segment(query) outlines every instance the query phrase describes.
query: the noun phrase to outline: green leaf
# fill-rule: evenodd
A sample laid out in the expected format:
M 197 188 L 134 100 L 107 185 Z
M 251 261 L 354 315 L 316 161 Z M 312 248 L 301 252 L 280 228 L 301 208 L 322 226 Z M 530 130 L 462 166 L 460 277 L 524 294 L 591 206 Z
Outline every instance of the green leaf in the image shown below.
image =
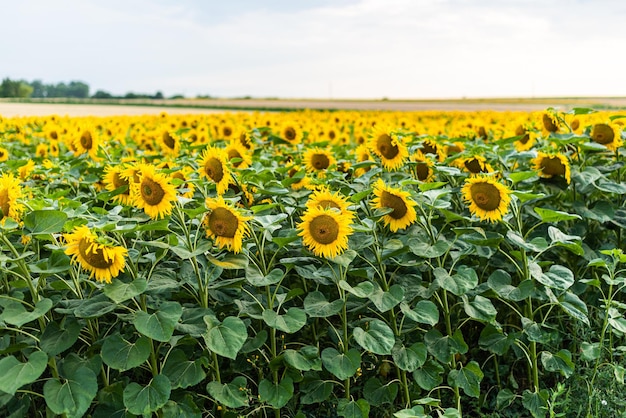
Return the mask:
M 188 360 L 183 350 L 175 349 L 169 355 L 162 369 L 162 373 L 170 380 L 172 389 L 185 388 L 195 385 L 201 382 L 206 376 L 203 366 L 208 367 L 208 361 L 206 357 L 201 357 L 191 361 Z
M 450 243 L 444 240 L 439 240 L 432 246 L 428 241 L 424 241 L 420 239 L 414 238 L 415 239 L 410 239 L 408 244 L 410 249 L 416 256 L 429 259 L 439 257 L 443 255 L 450 249 L 451 245 Z
M 398 393 L 399 387 L 398 383 L 393 381 L 382 384 L 378 378 L 371 378 L 367 380 L 363 389 L 363 396 L 372 406 L 381 406 L 385 404 L 393 404 Z
M 461 388 L 466 395 L 477 398 L 480 396 L 480 383 L 484 376 L 477 361 L 471 361 L 459 369 L 451 370 L 448 376 L 448 382 L 451 386 Z
M 0 315 L 0 320 L 12 325 L 19 327 L 27 323 L 35 320 L 45 315 L 51 308 L 53 304 L 52 300 L 45 298 L 35 304 L 33 311 L 28 311 L 25 309 L 24 304 L 13 300 L 3 300 L 1 305 L 4 309 Z
M 222 257 L 218 259 L 207 253 L 205 256 L 212 264 L 225 269 L 245 269 L 248 265 L 248 259 L 245 255 L 237 254 L 227 254 Z
M 7 393 L 14 396 L 16 392 L 22 386 L 35 382 L 41 375 L 47 367 L 48 355 L 42 351 L 34 351 L 29 357 L 27 363 L 21 363 L 13 355 L 0 359 L 0 391 Z
M 468 348 L 459 329 L 458 328 L 452 336 L 443 336 L 439 330 L 433 328 L 424 335 L 424 342 L 429 352 L 434 355 L 437 359 L 443 363 L 449 363 L 452 359 L 453 355 L 458 354 L 463 354 L 467 352 Z
M 166 376 L 159 374 L 150 381 L 147 386 L 142 386 L 134 382 L 130 383 L 123 391 L 123 402 L 129 412 L 138 415 L 145 415 L 150 414 L 158 410 L 166 404 L 169 399 L 171 391 L 171 386 L 170 381 Z
M 517 396 L 509 389 L 504 389 L 499 391 L 496 400 L 496 405 L 497 409 L 504 409 L 511 405 Z
M 395 364 L 402 370 L 413 372 L 422 366 L 425 362 L 427 358 L 427 349 L 425 344 L 421 342 L 418 342 L 408 347 L 401 344 L 396 344 L 392 351 L 392 356 Z
M 241 376 L 239 376 L 230 383 L 224 384 L 214 381 L 209 382 L 206 387 L 207 391 L 217 402 L 230 408 L 238 408 L 248 406 L 248 398 L 246 390 L 246 386 L 247 382 L 245 378 Z
M 163 302 L 156 311 L 151 314 L 143 311 L 138 311 L 133 319 L 133 323 L 138 332 L 154 340 L 167 343 L 172 336 L 176 325 L 182 315 L 182 308 L 179 302 Z
M 496 270 L 489 276 L 487 284 L 499 296 L 507 300 L 518 302 L 523 300 L 529 297 L 534 289 L 534 285 L 532 280 L 525 280 L 519 283 L 518 287 L 516 287 L 511 285 L 512 279 L 510 275 L 506 271 L 498 269 Z
M 537 178 L 537 173 L 534 171 L 518 171 L 520 172 L 515 172 L 509 173 L 508 177 L 512 182 L 514 184 L 533 178 Z
M 587 361 L 592 361 L 596 360 L 600 357 L 601 353 L 600 346 L 599 342 L 593 343 L 585 342 L 581 342 L 580 349 L 581 359 Z
M 444 269 L 440 267 L 435 268 L 433 272 L 435 277 L 435 282 L 442 288 L 458 296 L 462 295 L 475 288 L 478 284 L 478 277 L 474 269 L 463 265 L 458 267 L 458 272 L 452 276 Z
M 259 397 L 261 401 L 267 403 L 274 408 L 281 408 L 285 406 L 293 396 L 294 390 L 293 381 L 290 377 L 286 377 L 276 384 L 266 379 L 262 380 L 259 385 Z
M 34 273 L 43 275 L 56 274 L 64 272 L 71 268 L 71 259 L 62 251 L 53 251 L 49 258 L 41 260 L 35 264 L 30 264 L 28 265 L 31 272 Z
M 59 415 L 64 414 L 69 418 L 74 417 L 82 417 L 90 406 L 98 391 L 98 384 L 96 375 L 92 370 L 86 367 L 81 367 L 64 377 L 63 381 L 53 378 L 46 381 L 43 388 L 44 397 L 47 405 L 54 413 Z
M 567 349 L 563 349 L 558 352 L 554 354 L 546 351 L 543 351 L 540 356 L 543 367 L 544 366 L 545 370 L 553 372 L 558 371 L 562 375 L 567 378 L 573 374 L 574 370 L 574 364 L 571 359 L 571 354 Z
M 286 363 L 297 370 L 304 371 L 314 370 L 321 371 L 322 367 L 321 359 L 317 347 L 313 346 L 303 346 L 298 351 L 290 349 L 283 351 L 282 355 Z
M 479 345 L 481 349 L 500 355 L 504 355 L 513 344 L 515 343 L 516 337 L 514 333 L 504 334 L 503 331 L 490 324 L 488 324 L 481 332 L 479 339 Z
M 330 258 L 331 261 L 346 268 L 350 267 L 349 266 L 356 257 L 357 254 L 356 251 L 350 249 L 345 251 L 341 254 L 337 256 Z
M 332 381 L 320 379 L 316 373 L 311 376 L 305 375 L 304 381 L 299 384 L 299 391 L 302 395 L 299 399 L 302 405 L 307 405 L 319 403 L 326 401 L 331 395 L 334 385 Z
M 420 300 L 416 305 L 414 309 L 411 309 L 409 305 L 405 303 L 401 303 L 400 308 L 401 310 L 407 318 L 413 321 L 433 326 L 439 322 L 439 312 L 437 306 L 429 300 Z
M 525 240 L 519 233 L 509 230 L 506 235 L 506 238 L 512 243 L 518 247 L 533 252 L 541 252 L 547 249 L 548 247 L 547 241 L 543 237 L 539 237 L 532 240 L 530 242 Z
M 74 315 L 79 318 L 96 318 L 104 315 L 116 309 L 117 305 L 113 303 L 103 294 L 96 294 L 98 295 L 84 300 L 74 309 Z
M 525 408 L 530 412 L 534 418 L 545 418 L 548 408 L 549 391 L 545 390 L 541 390 L 540 392 L 532 392 L 527 389 L 523 392 L 522 399 L 522 403 Z
M 253 286 L 259 287 L 272 285 L 277 283 L 281 281 L 284 277 L 284 273 L 280 268 L 275 268 L 266 276 L 263 275 L 257 267 L 253 264 L 248 264 L 245 270 L 245 277 L 248 282 Z
M 552 210 L 550 209 L 538 207 L 533 207 L 534 211 L 538 214 L 543 222 L 555 222 L 566 221 L 576 219 L 582 219 L 580 215 L 575 214 L 571 214 L 566 212 Z
M 346 353 L 341 353 L 330 346 L 322 351 L 322 363 L 326 369 L 340 380 L 344 380 L 355 375 L 361 364 L 361 355 L 359 351 L 355 349 L 351 349 Z
M 588 314 L 588 309 L 586 304 L 575 294 L 569 291 L 568 291 L 559 296 L 558 301 L 559 304 L 564 311 L 572 317 L 582 322 L 587 325 L 590 325 Z
M 123 371 L 132 369 L 141 365 L 149 358 L 151 348 L 150 339 L 144 336 L 140 336 L 134 344 L 123 338 L 120 334 L 116 333 L 107 337 L 102 344 L 101 355 L 103 362 L 113 369 Z
M 575 254 L 580 256 L 584 255 L 584 250 L 582 246 L 582 241 L 580 236 L 569 235 L 562 232 L 557 228 L 549 225 L 548 230 L 548 234 L 552 241 L 550 245 L 556 245 L 564 247 Z
M 529 262 L 529 269 L 532 277 L 539 282 L 550 288 L 564 291 L 570 288 L 574 283 L 574 275 L 568 268 L 560 265 L 552 265 L 547 273 L 543 273 L 541 268 L 536 262 Z
M 142 294 L 147 289 L 147 281 L 142 278 L 137 278 L 129 282 L 121 280 L 116 280 L 104 287 L 103 292 L 109 299 L 118 304 Z
M 303 309 L 292 307 L 294 308 L 289 308 L 285 315 L 278 315 L 275 311 L 267 309 L 263 311 L 262 317 L 265 323 L 270 327 L 286 333 L 294 333 L 301 329 L 306 323 L 306 313 Z
M 78 321 L 70 317 L 63 324 L 63 328 L 56 322 L 51 322 L 47 324 L 40 340 L 40 348 L 51 356 L 54 356 L 63 352 L 71 347 L 78 339 L 82 326 Z
M 337 414 L 339 417 L 350 418 L 369 418 L 370 405 L 365 399 L 360 399 L 356 401 L 343 398 L 339 400 L 337 408 Z
M 226 317 L 223 322 L 212 320 L 210 316 L 205 316 L 204 320 L 207 325 L 207 331 L 202 335 L 209 349 L 219 355 L 234 360 L 246 341 L 248 335 L 245 323 L 239 317 Z
M 24 226 L 33 235 L 58 233 L 63 231 L 63 227 L 68 217 L 65 212 L 56 210 L 35 210 L 28 213 L 24 218 Z
M 479 295 L 475 296 L 473 301 L 470 301 L 467 295 L 463 295 L 462 298 L 465 312 L 470 318 L 489 323 L 495 323 L 497 312 L 490 299 L 484 297 Z
M 545 197 L 545 194 L 541 193 L 535 193 L 524 191 L 519 191 L 515 190 L 511 193 L 515 196 L 523 203 L 524 203 L 531 200 L 538 199 Z
M 392 329 L 384 322 L 378 319 L 371 319 L 367 328 L 367 331 L 357 326 L 353 331 L 353 336 L 357 343 L 364 349 L 375 354 L 384 355 L 390 354 L 395 343 L 395 336 Z
M 388 291 L 383 291 L 377 283 L 374 283 L 374 287 L 373 292 L 368 295 L 368 297 L 375 305 L 379 312 L 383 313 L 388 311 L 396 306 L 403 300 L 404 296 L 404 289 L 399 285 L 395 284 L 390 287 Z
M 422 367 L 417 370 L 413 372 L 413 376 L 417 384 L 424 390 L 429 391 L 441 384 L 443 380 L 442 374 L 443 376 L 444 369 L 439 363 L 429 359 Z
M 342 299 L 337 299 L 331 302 L 328 301 L 323 293 L 319 291 L 315 291 L 308 293 L 304 300 L 304 310 L 309 317 L 314 317 L 325 318 L 339 313 L 342 309 L 344 302 Z
M 425 413 L 423 406 L 419 405 L 409 409 L 404 409 L 394 413 L 394 418 L 430 418 L 430 415 Z

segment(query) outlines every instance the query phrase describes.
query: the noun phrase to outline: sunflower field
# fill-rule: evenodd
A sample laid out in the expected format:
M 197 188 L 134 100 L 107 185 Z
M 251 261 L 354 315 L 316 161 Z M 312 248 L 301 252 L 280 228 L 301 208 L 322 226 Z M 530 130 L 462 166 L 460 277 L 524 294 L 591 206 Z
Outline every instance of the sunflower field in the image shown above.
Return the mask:
M 626 258 L 623 233 L 626 223 L 624 171 L 623 118 L 619 113 L 577 108 L 567 112 L 550 109 L 540 112 L 395 112 L 307 111 L 276 113 L 253 112 L 129 117 L 28 117 L 0 119 L 0 415 L 10 417 L 396 417 L 620 417 L 626 412 Z

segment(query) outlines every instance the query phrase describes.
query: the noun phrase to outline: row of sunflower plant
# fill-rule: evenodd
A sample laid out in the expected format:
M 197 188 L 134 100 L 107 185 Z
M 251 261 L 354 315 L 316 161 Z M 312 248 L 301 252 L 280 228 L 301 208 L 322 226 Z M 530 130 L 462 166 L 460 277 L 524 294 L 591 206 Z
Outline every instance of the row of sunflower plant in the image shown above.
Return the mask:
M 564 112 L 549 109 L 543 112 L 336 112 L 238 113 L 97 118 L 39 117 L 0 119 L 0 242 L 0 410 L 3 416 L 129 417 L 134 416 L 414 417 L 507 416 L 618 416 L 624 409 L 626 306 L 622 231 L 626 225 L 624 203 L 622 121 L 620 114 L 580 109 Z

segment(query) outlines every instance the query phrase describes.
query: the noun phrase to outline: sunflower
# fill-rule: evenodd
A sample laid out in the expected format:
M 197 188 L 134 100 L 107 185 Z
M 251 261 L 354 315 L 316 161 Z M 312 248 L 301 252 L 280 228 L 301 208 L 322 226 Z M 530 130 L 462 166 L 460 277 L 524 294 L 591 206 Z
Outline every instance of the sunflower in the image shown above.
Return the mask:
M 568 184 L 570 183 L 571 179 L 570 165 L 565 155 L 559 153 L 555 154 L 549 154 L 539 151 L 536 157 L 532 161 L 535 170 L 537 170 L 540 177 L 547 178 L 558 176 L 565 178 Z
M 179 193 L 183 197 L 190 199 L 193 197 L 195 189 L 193 182 L 189 180 L 192 171 L 189 167 L 185 167 L 181 169 L 173 172 L 170 175 L 172 179 L 176 179 L 180 181 L 180 184 L 176 188 Z
M 25 180 L 28 178 L 35 168 L 35 164 L 33 160 L 29 159 L 26 164 L 22 165 L 18 169 L 19 176 L 21 180 Z
M 157 138 L 159 144 L 161 149 L 165 155 L 173 156 L 177 156 L 180 151 L 180 140 L 172 131 L 168 130 L 163 130 Z
M 161 173 L 157 173 L 155 167 L 147 164 L 140 165 L 140 177 L 138 183 L 131 183 L 131 194 L 134 205 L 138 208 L 143 209 L 146 214 L 154 219 L 162 218 L 171 213 L 173 206 L 173 202 L 176 201 L 176 190 L 168 177 Z
M 126 189 L 122 190 L 119 194 L 113 196 L 113 201 L 125 205 L 132 205 L 132 199 L 130 193 L 130 187 L 129 180 L 122 175 L 124 168 L 118 165 L 114 166 L 109 165 L 105 168 L 104 173 L 103 181 L 105 185 L 105 189 L 109 191 L 113 191 L 119 188 L 126 186 Z
M 318 206 L 312 207 L 305 211 L 302 217 L 302 222 L 296 226 L 301 231 L 297 234 L 302 237 L 304 245 L 316 255 L 330 258 L 338 256 L 348 248 L 348 238 L 353 231 L 350 225 L 350 218 L 340 213 L 335 208 L 322 208 Z
M 510 201 L 510 190 L 505 186 L 501 184 L 494 179 L 484 175 L 467 178 L 464 185 L 461 190 L 464 199 L 469 205 L 469 209 L 471 213 L 477 216 L 482 220 L 488 220 L 492 222 L 502 219 L 507 212 Z
M 408 191 L 404 191 L 400 189 L 387 186 L 382 179 L 378 179 L 374 186 L 374 194 L 376 197 L 371 201 L 373 209 L 393 209 L 390 213 L 385 214 L 382 218 L 385 225 L 389 227 L 392 232 L 396 232 L 400 229 L 405 229 L 416 221 L 417 217 L 415 209 L 416 203 L 412 200 Z
M 362 145 L 357 146 L 356 151 L 355 149 L 356 161 L 357 163 L 361 163 L 367 161 L 374 161 L 367 146 L 362 144 Z M 363 175 L 371 169 L 371 165 L 366 167 L 360 167 L 355 170 L 355 177 L 359 177 Z
M 561 123 L 556 113 L 553 109 L 549 109 L 539 114 L 540 121 L 539 125 L 541 126 L 543 131 L 547 133 L 553 133 L 558 132 L 561 126 Z
M 294 180 L 296 181 L 290 181 L 290 185 L 293 190 L 299 190 L 303 188 L 311 188 L 311 178 L 304 174 L 303 177 L 298 178 L 297 176 Z M 290 179 L 293 179 L 302 169 L 298 166 L 294 166 L 289 169 L 287 174 Z
M 418 151 L 425 155 L 432 155 L 436 157 L 439 161 L 443 161 L 445 158 L 445 147 L 441 146 L 431 139 L 425 139 L 419 146 Z
M 10 155 L 8 150 L 4 148 L 0 147 L 0 162 L 3 162 L 8 160 Z
M 413 169 L 414 174 L 417 179 L 423 182 L 432 182 L 434 179 L 434 167 L 435 165 L 431 158 L 425 156 L 419 151 L 412 156 L 412 160 L 416 162 L 415 163 Z
M 72 233 L 66 234 L 64 236 L 67 246 L 65 253 L 72 256 L 72 263 L 78 263 L 85 270 L 90 271 L 90 278 L 95 277 L 96 281 L 111 283 L 111 279 L 118 276 L 125 266 L 125 258 L 127 255 L 127 249 L 123 247 L 100 242 L 99 237 L 85 225 L 81 226 L 75 227 Z
M 309 197 L 309 198 L 305 205 L 307 210 L 314 208 L 323 208 L 321 209 L 333 208 L 338 210 L 340 214 L 347 216 L 351 221 L 354 215 L 353 211 L 349 210 L 349 203 L 345 197 L 336 192 L 334 193 L 325 188 L 322 188 L 314 191 Z
M 473 156 L 457 159 L 454 164 L 456 165 L 464 171 L 474 175 L 484 173 L 488 173 L 493 172 L 493 168 L 486 160 L 483 156 L 477 155 L 471 155 Z
M 531 130 L 529 130 L 520 125 L 516 130 L 515 135 L 521 137 L 513 143 L 514 147 L 515 147 L 516 151 L 521 152 L 529 150 L 534 146 L 537 140 L 537 133 Z
M 250 154 L 247 149 L 240 142 L 236 141 L 231 141 L 225 149 L 229 161 L 231 161 L 232 166 L 239 169 L 244 169 L 249 167 L 252 163 L 252 158 Z
M 75 153 L 79 155 L 87 153 L 94 160 L 98 159 L 97 154 L 100 141 L 94 130 L 86 127 L 83 127 L 72 143 L 73 148 L 75 151 Z
M 623 143 L 621 136 L 621 130 L 620 126 L 614 123 L 598 123 L 593 126 L 590 136 L 593 141 L 604 146 L 612 151 L 616 151 Z
M 301 142 L 303 138 L 303 132 L 301 128 L 296 123 L 292 122 L 286 122 L 281 125 L 279 133 L 280 138 L 284 139 L 287 142 L 293 144 L 297 144 Z
M 247 222 L 253 218 L 246 216 L 239 210 L 227 204 L 220 195 L 216 198 L 207 198 L 205 204 L 209 211 L 202 222 L 205 227 L 207 237 L 213 238 L 215 243 L 220 249 L 224 248 L 235 253 L 239 253 L 242 249 L 243 238 L 249 234 L 250 228 Z
M 210 146 L 203 152 L 200 163 L 200 175 L 209 179 L 216 184 L 216 190 L 218 195 L 223 195 L 227 190 L 232 178 L 227 163 L 228 159 L 228 155 L 224 149 Z
M 19 222 L 22 214 L 25 208 L 23 204 L 19 202 L 24 196 L 22 188 L 18 179 L 11 174 L 5 174 L 0 175 L 0 207 L 2 218 L 2 224 L 7 217 L 11 218 Z
M 307 149 L 304 153 L 303 158 L 305 165 L 306 170 L 309 172 L 316 172 L 320 174 L 324 173 L 330 166 L 336 165 L 336 160 L 332 154 L 332 153 L 325 149 L 317 147 Z
M 370 151 L 381 159 L 383 167 L 389 170 L 395 170 L 403 166 L 404 162 L 404 159 L 408 157 L 408 152 L 407 148 L 400 139 L 397 134 L 393 133 L 388 129 L 384 127 L 375 127 L 372 132 L 368 144 Z

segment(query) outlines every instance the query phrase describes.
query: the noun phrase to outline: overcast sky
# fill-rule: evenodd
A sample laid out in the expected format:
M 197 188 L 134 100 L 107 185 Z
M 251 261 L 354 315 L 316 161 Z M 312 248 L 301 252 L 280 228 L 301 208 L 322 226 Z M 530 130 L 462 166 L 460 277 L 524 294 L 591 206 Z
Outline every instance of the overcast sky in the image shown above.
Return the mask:
M 240 0 L 1 0 L 2 18 L 0 25 L 0 76 L 53 83 L 77 80 L 88 83 L 93 94 L 98 88 L 115 94 L 163 92 L 166 96 L 181 94 L 190 97 L 202 94 L 221 97 L 342 98 L 423 98 L 585 96 L 626 96 L 626 1 L 620 0 Z

